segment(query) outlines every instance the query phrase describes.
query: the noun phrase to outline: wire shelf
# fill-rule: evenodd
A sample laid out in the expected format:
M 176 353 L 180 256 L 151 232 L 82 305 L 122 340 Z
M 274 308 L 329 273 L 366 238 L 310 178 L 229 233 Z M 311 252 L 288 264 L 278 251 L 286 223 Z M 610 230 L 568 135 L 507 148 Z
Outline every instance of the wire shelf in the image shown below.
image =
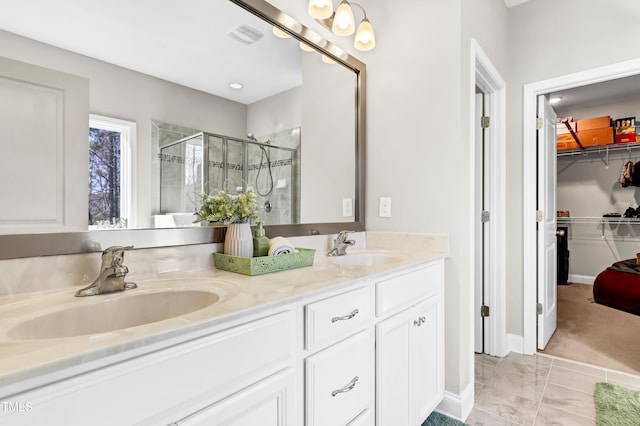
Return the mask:
M 569 231 L 569 239 L 600 239 L 622 241 L 640 241 L 640 218 L 610 217 L 573 217 L 567 218 L 563 217 L 557 219 L 558 226 L 567 226 Z

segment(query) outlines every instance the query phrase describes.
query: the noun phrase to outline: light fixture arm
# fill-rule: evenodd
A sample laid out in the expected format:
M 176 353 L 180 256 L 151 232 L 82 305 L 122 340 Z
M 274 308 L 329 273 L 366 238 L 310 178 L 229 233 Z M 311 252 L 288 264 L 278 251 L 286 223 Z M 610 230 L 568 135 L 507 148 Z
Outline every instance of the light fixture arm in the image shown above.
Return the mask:
M 357 6 L 362 10 L 364 17 L 365 20 L 369 20 L 367 18 L 366 12 L 363 6 L 357 3 L 349 2 L 347 3 L 352 6 Z

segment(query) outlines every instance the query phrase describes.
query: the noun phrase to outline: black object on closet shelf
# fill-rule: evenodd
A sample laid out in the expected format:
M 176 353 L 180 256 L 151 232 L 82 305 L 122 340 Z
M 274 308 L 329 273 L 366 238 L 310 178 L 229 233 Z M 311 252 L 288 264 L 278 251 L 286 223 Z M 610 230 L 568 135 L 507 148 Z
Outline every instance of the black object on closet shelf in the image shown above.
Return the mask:
M 626 218 L 635 218 L 640 217 L 640 207 L 639 207 L 635 209 L 631 207 L 627 208 L 623 216 Z
M 639 161 L 634 164 L 633 169 L 631 175 L 631 180 L 630 184 L 633 186 L 640 186 L 640 161 Z
M 611 212 L 609 213 L 603 214 L 602 217 L 621 217 L 622 215 L 620 213 L 616 212 Z

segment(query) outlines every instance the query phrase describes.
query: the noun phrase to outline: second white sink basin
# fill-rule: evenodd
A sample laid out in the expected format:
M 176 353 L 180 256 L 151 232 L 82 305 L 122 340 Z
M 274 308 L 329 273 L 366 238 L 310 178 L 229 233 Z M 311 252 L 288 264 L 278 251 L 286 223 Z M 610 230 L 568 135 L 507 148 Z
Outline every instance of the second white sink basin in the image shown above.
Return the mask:
M 371 265 L 395 263 L 400 262 L 402 259 L 391 252 L 379 251 L 352 251 L 343 256 L 338 256 L 331 259 L 334 264 L 342 265 L 365 266 Z
M 215 292 L 203 290 L 179 289 L 173 289 L 154 292 L 126 293 L 93 296 L 79 299 L 74 303 L 57 310 L 33 317 L 18 324 L 9 330 L 7 336 L 12 339 L 26 340 L 60 338 L 102 333 L 143 325 L 175 317 L 199 310 L 216 303 L 220 300 L 220 296 Z

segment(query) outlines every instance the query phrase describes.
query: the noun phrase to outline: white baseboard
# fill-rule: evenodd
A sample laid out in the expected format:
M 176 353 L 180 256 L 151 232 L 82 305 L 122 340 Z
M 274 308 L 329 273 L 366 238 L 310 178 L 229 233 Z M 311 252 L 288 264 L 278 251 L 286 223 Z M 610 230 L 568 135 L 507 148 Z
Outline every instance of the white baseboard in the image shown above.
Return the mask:
M 507 333 L 507 340 L 508 348 L 509 352 L 512 352 L 520 354 L 524 354 L 524 340 L 523 336 Z
M 474 392 L 475 386 L 473 380 L 463 391 L 461 395 L 454 394 L 450 392 L 446 391 L 443 400 L 438 406 L 435 411 L 464 422 L 469 415 L 474 405 Z
M 592 276 L 580 275 L 574 274 L 570 274 L 568 278 L 568 281 L 572 283 L 585 284 L 593 285 L 596 277 Z

